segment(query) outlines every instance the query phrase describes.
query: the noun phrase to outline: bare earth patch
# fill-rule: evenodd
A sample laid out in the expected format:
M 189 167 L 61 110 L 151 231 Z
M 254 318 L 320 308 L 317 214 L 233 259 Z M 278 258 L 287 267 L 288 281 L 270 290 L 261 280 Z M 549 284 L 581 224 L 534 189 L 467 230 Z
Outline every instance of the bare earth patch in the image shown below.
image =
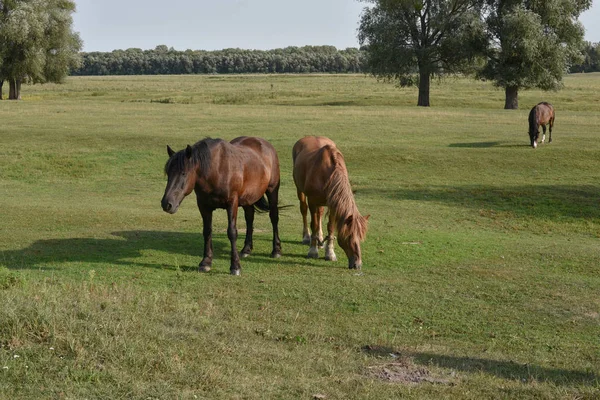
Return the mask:
M 367 375 L 372 378 L 399 384 L 410 384 L 414 385 L 424 383 L 450 385 L 454 384 L 450 378 L 433 373 L 427 368 L 421 365 L 416 365 L 410 357 L 407 357 L 395 352 L 390 352 L 389 349 L 374 346 L 366 346 L 362 349 L 369 354 L 378 358 L 385 358 L 392 357 L 394 361 L 367 367 Z

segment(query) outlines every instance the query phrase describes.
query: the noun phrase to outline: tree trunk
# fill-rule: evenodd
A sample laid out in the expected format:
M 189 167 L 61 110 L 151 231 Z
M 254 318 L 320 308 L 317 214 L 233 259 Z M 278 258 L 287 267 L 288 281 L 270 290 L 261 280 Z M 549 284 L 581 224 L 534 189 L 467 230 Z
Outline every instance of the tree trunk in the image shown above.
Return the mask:
M 3 95 L 2 91 L 4 80 L 0 80 L 0 100 L 3 100 Z
M 504 109 L 518 109 L 518 87 L 514 86 L 510 87 L 506 87 L 505 90 L 505 105 Z
M 420 80 L 419 85 L 419 89 L 418 106 L 430 107 L 430 89 L 431 75 L 429 71 L 420 71 L 419 74 Z
M 21 100 L 21 80 L 19 79 L 12 79 L 9 81 L 10 85 L 9 96 L 9 100 Z

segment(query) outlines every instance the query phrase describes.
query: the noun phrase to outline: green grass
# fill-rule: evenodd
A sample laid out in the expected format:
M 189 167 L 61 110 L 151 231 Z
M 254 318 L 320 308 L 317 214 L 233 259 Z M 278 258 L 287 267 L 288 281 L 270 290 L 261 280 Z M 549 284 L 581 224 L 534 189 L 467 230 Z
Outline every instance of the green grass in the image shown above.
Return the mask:
M 0 103 L 0 399 L 62 398 L 209 399 L 307 398 L 322 394 L 328 399 L 594 399 L 600 396 L 600 129 L 600 74 L 569 75 L 561 92 L 522 91 L 519 111 L 503 111 L 503 92 L 483 82 L 453 78 L 432 86 L 432 109 L 415 108 L 417 91 L 398 88 L 361 75 L 71 77 L 64 85 L 24 86 L 23 101 Z M 166 144 L 178 149 L 207 136 L 231 139 L 242 134 L 266 137 L 278 150 L 282 171 L 281 203 L 294 207 L 282 210 L 280 226 L 284 257 L 270 260 L 270 225 L 266 215 L 257 215 L 254 254 L 242 262 L 242 277 L 230 277 L 225 212 L 215 212 L 215 259 L 210 274 L 195 272 L 202 253 L 201 220 L 193 198 L 187 198 L 176 215 L 165 214 L 159 207 L 165 184 Z M 291 147 L 303 135 L 326 135 L 335 140 L 345 155 L 360 211 L 371 215 L 361 275 L 349 270 L 341 249 L 336 263 L 306 259 L 307 248 L 301 245 L 301 222 L 291 175 Z M 553 103 L 557 111 L 554 141 L 535 150 L 528 147 L 527 117 L 530 107 L 543 100 Z

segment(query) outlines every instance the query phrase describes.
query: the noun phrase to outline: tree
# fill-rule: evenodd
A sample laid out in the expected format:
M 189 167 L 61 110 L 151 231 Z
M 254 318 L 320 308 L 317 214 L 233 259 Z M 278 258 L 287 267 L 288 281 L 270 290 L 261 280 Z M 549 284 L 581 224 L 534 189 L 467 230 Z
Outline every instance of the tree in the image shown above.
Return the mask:
M 72 19 L 71 15 L 75 10 L 75 3 L 71 0 L 6 0 L 0 2 L 0 80 L 9 81 L 9 99 L 17 100 L 21 98 L 21 86 L 23 82 L 36 83 L 61 82 L 68 73 L 69 69 L 78 65 L 79 61 L 79 52 L 82 43 L 78 34 L 72 31 Z
M 490 41 L 490 46 L 487 56 L 487 64 L 480 73 L 480 77 L 493 81 L 495 85 L 505 89 L 505 109 L 518 109 L 518 93 L 520 89 L 538 88 L 544 90 L 556 90 L 562 86 L 562 78 L 572 64 L 581 60 L 584 28 L 577 20 L 579 15 L 590 7 L 592 0 L 487 0 L 490 8 L 486 19 Z
M 571 66 L 570 71 L 574 73 L 581 72 L 596 72 L 600 71 L 600 43 L 585 42 L 584 48 L 583 50 L 584 58 L 581 62 Z
M 483 1 L 473 0 L 361 0 L 375 5 L 364 10 L 359 25 L 359 40 L 365 51 L 366 64 L 372 74 L 385 80 L 397 80 L 401 86 L 419 85 L 418 106 L 430 106 L 430 82 L 435 75 L 441 75 L 473 71 L 474 62 L 479 52 L 485 49 L 486 40 L 481 13 Z

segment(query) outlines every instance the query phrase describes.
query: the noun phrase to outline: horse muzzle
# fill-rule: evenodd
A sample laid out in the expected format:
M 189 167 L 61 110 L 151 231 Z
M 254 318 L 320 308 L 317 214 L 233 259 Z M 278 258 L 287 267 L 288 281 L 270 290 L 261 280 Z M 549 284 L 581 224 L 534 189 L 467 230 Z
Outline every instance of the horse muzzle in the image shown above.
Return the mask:
M 361 270 L 362 265 L 362 261 L 360 260 L 358 260 L 354 257 L 350 257 L 352 258 L 349 258 L 348 268 L 352 270 Z
M 161 202 L 162 209 L 166 212 L 170 214 L 173 214 L 177 212 L 179 205 L 180 204 L 174 204 L 174 202 L 163 197 L 162 201 Z

